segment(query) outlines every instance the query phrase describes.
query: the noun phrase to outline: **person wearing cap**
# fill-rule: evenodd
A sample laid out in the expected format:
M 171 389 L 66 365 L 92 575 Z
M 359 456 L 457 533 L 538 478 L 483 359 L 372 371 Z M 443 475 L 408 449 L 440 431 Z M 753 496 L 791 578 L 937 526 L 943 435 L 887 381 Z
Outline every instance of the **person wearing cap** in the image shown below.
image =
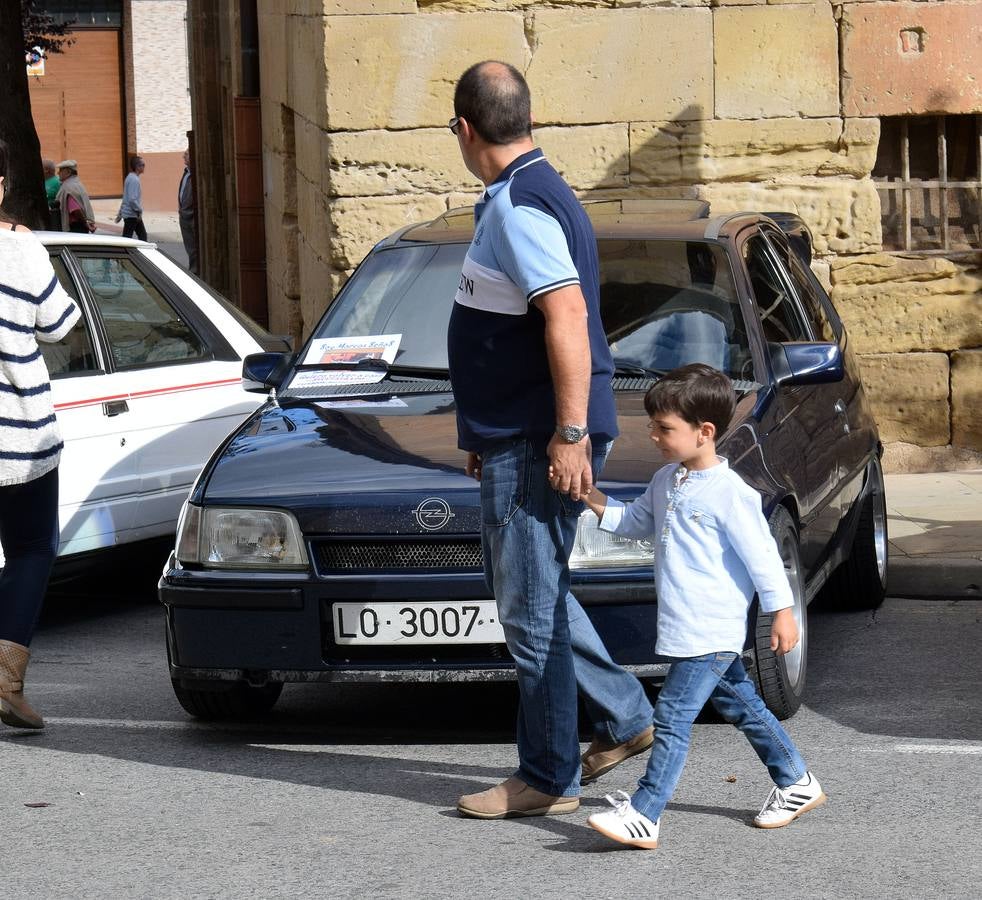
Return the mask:
M 61 185 L 58 191 L 57 200 L 60 206 L 62 230 L 86 234 L 96 230 L 95 217 L 87 191 L 78 177 L 78 162 L 73 159 L 67 159 L 58 163 L 57 168 Z

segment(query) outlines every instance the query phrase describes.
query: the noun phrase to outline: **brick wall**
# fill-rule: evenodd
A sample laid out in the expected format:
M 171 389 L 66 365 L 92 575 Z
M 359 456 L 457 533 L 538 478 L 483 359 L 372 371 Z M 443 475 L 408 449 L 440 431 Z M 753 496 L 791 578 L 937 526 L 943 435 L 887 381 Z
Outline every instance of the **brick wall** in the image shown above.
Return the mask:
M 188 84 L 188 59 L 185 26 L 187 0 L 129 0 L 125 43 L 130 126 L 128 130 L 129 151 L 141 153 L 147 160 L 147 169 L 143 179 L 144 206 L 148 209 L 176 209 L 176 184 L 183 170 L 183 152 L 187 145 L 187 133 L 191 126 L 191 108 Z

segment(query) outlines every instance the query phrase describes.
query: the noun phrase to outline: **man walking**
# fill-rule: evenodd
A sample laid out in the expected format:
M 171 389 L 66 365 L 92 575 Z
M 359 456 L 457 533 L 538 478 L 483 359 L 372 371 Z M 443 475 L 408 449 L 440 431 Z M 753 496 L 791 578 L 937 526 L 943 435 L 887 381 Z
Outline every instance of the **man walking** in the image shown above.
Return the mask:
M 188 258 L 188 269 L 198 275 L 198 268 L 196 230 L 193 187 L 190 156 L 189 150 L 185 150 L 183 156 L 185 166 L 179 186 L 178 201 L 179 223 L 183 242 Z
M 614 664 L 582 608 L 570 592 L 569 559 L 584 498 L 601 469 L 617 429 L 611 382 L 613 365 L 599 313 L 599 270 L 595 238 L 588 218 L 568 186 L 532 143 L 529 88 L 520 72 L 505 63 L 490 61 L 471 66 L 457 82 L 450 131 L 456 136 L 465 166 L 487 187 L 475 210 L 475 233 L 464 264 L 450 322 L 448 344 L 451 377 L 457 408 L 459 447 L 468 452 L 466 471 L 481 482 L 482 534 L 487 582 L 495 595 L 507 645 L 515 661 L 520 697 L 518 728 L 519 768 L 515 775 L 491 789 L 459 798 L 461 815 L 487 819 L 573 812 L 579 805 L 581 777 L 577 722 L 577 687 L 594 725 L 594 740 L 583 759 L 582 782 L 588 782 L 651 744 L 652 709 L 638 680 Z
M 116 217 L 117 223 L 121 218 L 124 223 L 123 237 L 131 237 L 136 236 L 139 240 L 147 241 L 147 233 L 142 217 L 142 189 L 140 178 L 145 169 L 145 163 L 142 157 L 132 156 L 129 161 L 130 171 L 124 180 L 123 193 L 120 207 Z

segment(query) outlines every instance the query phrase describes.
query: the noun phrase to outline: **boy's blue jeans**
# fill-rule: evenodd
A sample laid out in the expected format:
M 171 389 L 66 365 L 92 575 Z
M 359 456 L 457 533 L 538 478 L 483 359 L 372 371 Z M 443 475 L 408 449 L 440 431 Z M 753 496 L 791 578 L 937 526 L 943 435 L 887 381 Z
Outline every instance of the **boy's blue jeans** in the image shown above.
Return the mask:
M 806 772 L 806 765 L 789 736 L 766 706 L 750 680 L 739 656 L 731 651 L 674 660 L 656 702 L 654 716 L 655 736 L 647 767 L 631 800 L 633 807 L 653 821 L 658 819 L 673 794 L 685 764 L 693 722 L 708 699 L 724 719 L 742 731 L 766 767 L 774 783 L 782 789 L 798 781 Z
M 615 743 L 630 739 L 652 723 L 652 708 L 638 680 L 613 662 L 580 604 L 570 592 L 569 559 L 583 505 L 553 490 L 548 483 L 549 462 L 543 445 L 518 439 L 503 442 L 482 453 L 481 501 L 483 545 L 487 583 L 495 596 L 507 646 L 515 661 L 520 697 L 517 731 L 519 762 L 518 777 L 529 786 L 550 796 L 577 796 L 580 792 L 580 752 L 577 723 L 577 688 L 583 699 L 597 736 Z M 594 479 L 600 472 L 611 444 L 593 447 Z

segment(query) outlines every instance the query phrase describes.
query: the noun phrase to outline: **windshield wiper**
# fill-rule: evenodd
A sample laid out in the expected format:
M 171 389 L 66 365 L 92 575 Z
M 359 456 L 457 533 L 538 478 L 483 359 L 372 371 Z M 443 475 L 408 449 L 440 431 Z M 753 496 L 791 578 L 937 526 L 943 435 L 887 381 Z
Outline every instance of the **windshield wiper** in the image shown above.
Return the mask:
M 354 362 L 334 362 L 305 364 L 298 367 L 304 370 L 327 371 L 367 371 L 380 372 L 387 376 L 403 376 L 434 380 L 446 380 L 450 376 L 446 368 L 423 366 L 410 366 L 388 363 L 380 358 L 367 358 Z
M 639 377 L 658 378 L 668 374 L 663 370 L 648 368 L 637 364 L 629 363 L 615 362 L 614 377 Z
M 446 368 L 422 366 L 412 366 L 389 364 L 387 371 L 387 375 L 411 376 L 426 379 L 445 380 L 449 378 L 449 372 Z

